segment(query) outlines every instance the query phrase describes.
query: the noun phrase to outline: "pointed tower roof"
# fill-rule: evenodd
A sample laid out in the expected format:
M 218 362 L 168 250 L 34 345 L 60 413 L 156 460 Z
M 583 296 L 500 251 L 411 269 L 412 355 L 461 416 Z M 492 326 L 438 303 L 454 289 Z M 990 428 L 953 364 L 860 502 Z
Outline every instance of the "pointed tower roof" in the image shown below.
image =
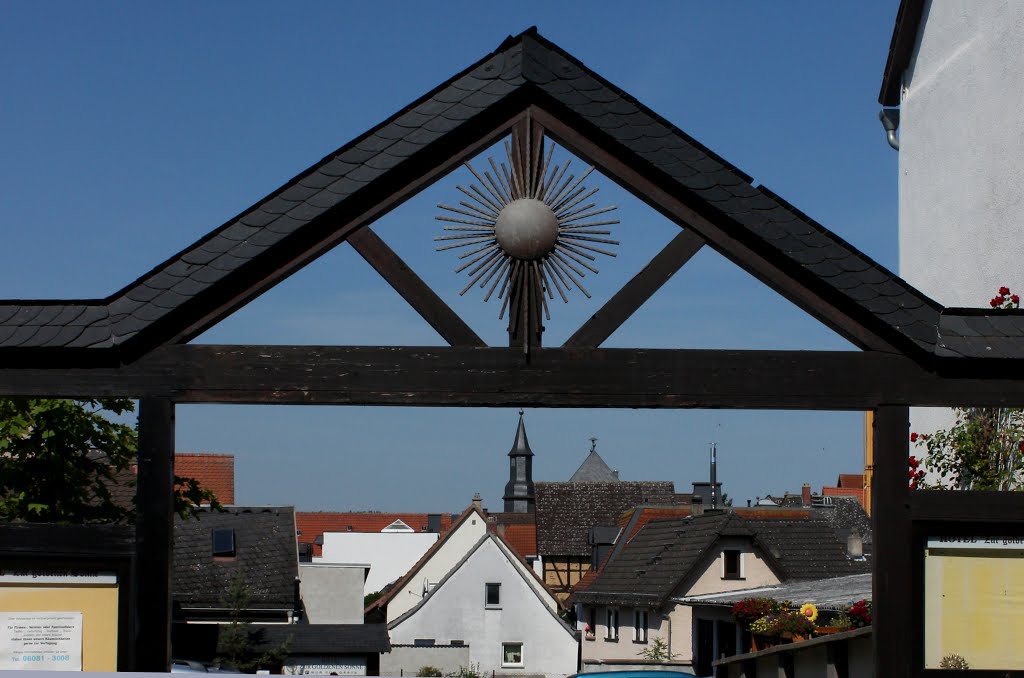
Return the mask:
M 520 409 L 518 426 L 514 442 L 512 447 L 508 454 L 509 457 L 526 456 L 535 456 L 529 445 L 524 422 L 524 411 Z
M 569 482 L 616 482 L 620 481 L 617 471 L 612 470 L 596 451 L 596 444 L 597 438 L 591 438 L 592 445 L 588 455 L 581 465 L 571 477 Z

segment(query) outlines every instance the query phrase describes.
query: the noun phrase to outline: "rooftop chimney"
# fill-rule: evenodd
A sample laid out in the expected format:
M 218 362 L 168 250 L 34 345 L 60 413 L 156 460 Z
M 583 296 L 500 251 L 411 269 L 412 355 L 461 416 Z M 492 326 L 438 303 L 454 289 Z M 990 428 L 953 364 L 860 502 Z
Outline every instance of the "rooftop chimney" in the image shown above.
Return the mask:
M 474 494 L 472 502 L 473 506 L 478 510 L 482 508 L 482 500 L 481 496 L 479 492 L 475 493 Z
M 811 506 L 811 487 L 809 483 L 804 483 L 802 487 L 802 506 L 807 507 Z
M 691 509 L 691 515 L 696 516 L 700 516 L 704 514 L 703 499 L 699 496 L 694 496 L 692 500 Z

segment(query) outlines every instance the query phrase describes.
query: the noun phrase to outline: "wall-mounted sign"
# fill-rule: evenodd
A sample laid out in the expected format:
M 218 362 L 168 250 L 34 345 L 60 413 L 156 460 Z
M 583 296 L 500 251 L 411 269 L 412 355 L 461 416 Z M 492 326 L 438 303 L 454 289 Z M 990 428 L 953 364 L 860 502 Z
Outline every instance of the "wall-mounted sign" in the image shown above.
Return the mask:
M 328 675 L 351 676 L 365 676 L 367 672 L 367 661 L 365 657 L 298 656 L 286 659 L 283 669 L 283 674 L 298 675 Z
M 963 658 L 972 670 L 1003 670 L 1024 669 L 1024 643 L 1020 642 L 1020 631 L 1024 625 L 1024 538 L 989 536 L 930 537 L 926 541 L 925 562 L 925 669 L 939 669 L 943 659 L 956 655 Z
M 111 585 L 117 583 L 116 574 L 112 572 L 96 573 L 89 573 L 55 570 L 32 570 L 0 569 L 0 584 L 7 583 L 19 583 L 40 585 L 49 584 L 56 584 Z
M 37 670 L 82 671 L 82 631 L 83 625 L 81 612 L 29 612 L 11 613 L 0 613 L 0 670 Z

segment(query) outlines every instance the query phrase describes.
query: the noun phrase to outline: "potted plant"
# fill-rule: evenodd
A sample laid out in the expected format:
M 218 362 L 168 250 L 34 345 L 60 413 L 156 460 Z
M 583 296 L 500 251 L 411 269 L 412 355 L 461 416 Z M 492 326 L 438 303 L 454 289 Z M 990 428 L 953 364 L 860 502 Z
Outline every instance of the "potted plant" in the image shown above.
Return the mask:
M 732 606 L 732 613 L 737 623 L 741 628 L 752 631 L 752 624 L 768 615 L 778 613 L 784 609 L 783 604 L 770 598 L 759 597 L 753 597 L 739 601 Z
M 787 612 L 778 616 L 775 623 L 777 634 L 782 638 L 797 641 L 806 640 L 815 631 L 815 625 L 806 615 L 799 612 Z
M 748 628 L 751 633 L 751 649 L 755 652 L 772 647 L 778 643 L 778 634 L 776 630 L 777 614 L 770 614 L 761 617 L 750 623 Z
M 853 623 L 850 617 L 844 612 L 840 611 L 831 615 L 827 623 L 817 627 L 815 633 L 818 635 L 824 635 L 838 633 L 846 631 L 853 627 Z
M 847 612 L 855 628 L 860 628 L 870 626 L 872 621 L 872 605 L 870 601 L 863 599 L 851 605 Z
M 591 625 L 587 624 L 585 627 L 584 632 L 586 640 L 595 640 L 595 634 L 593 629 Z

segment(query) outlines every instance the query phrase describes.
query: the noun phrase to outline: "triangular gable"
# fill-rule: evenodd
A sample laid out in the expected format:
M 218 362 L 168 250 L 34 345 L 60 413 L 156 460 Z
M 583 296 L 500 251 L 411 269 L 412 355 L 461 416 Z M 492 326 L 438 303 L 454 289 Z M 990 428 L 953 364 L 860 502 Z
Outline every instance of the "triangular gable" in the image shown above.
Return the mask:
M 381 529 L 381 533 L 405 533 L 413 532 L 417 531 L 400 519 L 397 519 L 385 527 Z
M 413 607 L 397 618 L 388 622 L 388 630 L 393 629 L 415 614 L 436 597 L 443 594 L 445 584 L 469 562 L 477 552 L 487 544 L 493 544 L 509 562 L 541 605 L 546 608 L 552 617 L 571 635 L 575 635 L 575 629 L 563 620 L 556 611 L 562 607 L 549 589 L 543 585 L 529 566 L 516 555 L 514 551 L 495 534 L 488 531 L 435 587 Z
M 572 151 L 598 164 L 606 173 L 805 310 L 861 347 L 903 352 L 918 358 L 934 356 L 942 307 L 765 188 L 753 186 L 746 175 L 532 30 L 505 41 L 497 50 L 360 137 L 332 153 L 276 191 L 120 291 L 103 300 L 0 303 L 0 349 L 112 349 L 118 360 L 131 360 L 160 345 L 190 340 L 508 132 L 515 120 L 529 109 L 547 132 Z M 989 353 L 967 341 L 948 354 L 985 356 Z
M 480 520 L 484 531 L 486 531 L 486 517 L 477 506 L 470 506 L 460 515 L 458 519 L 442 538 L 432 544 L 410 570 L 398 580 L 382 595 L 363 610 L 367 615 L 378 609 L 385 610 L 391 600 L 404 591 L 407 587 L 439 552 L 447 544 L 451 542 L 470 517 L 474 517 Z

